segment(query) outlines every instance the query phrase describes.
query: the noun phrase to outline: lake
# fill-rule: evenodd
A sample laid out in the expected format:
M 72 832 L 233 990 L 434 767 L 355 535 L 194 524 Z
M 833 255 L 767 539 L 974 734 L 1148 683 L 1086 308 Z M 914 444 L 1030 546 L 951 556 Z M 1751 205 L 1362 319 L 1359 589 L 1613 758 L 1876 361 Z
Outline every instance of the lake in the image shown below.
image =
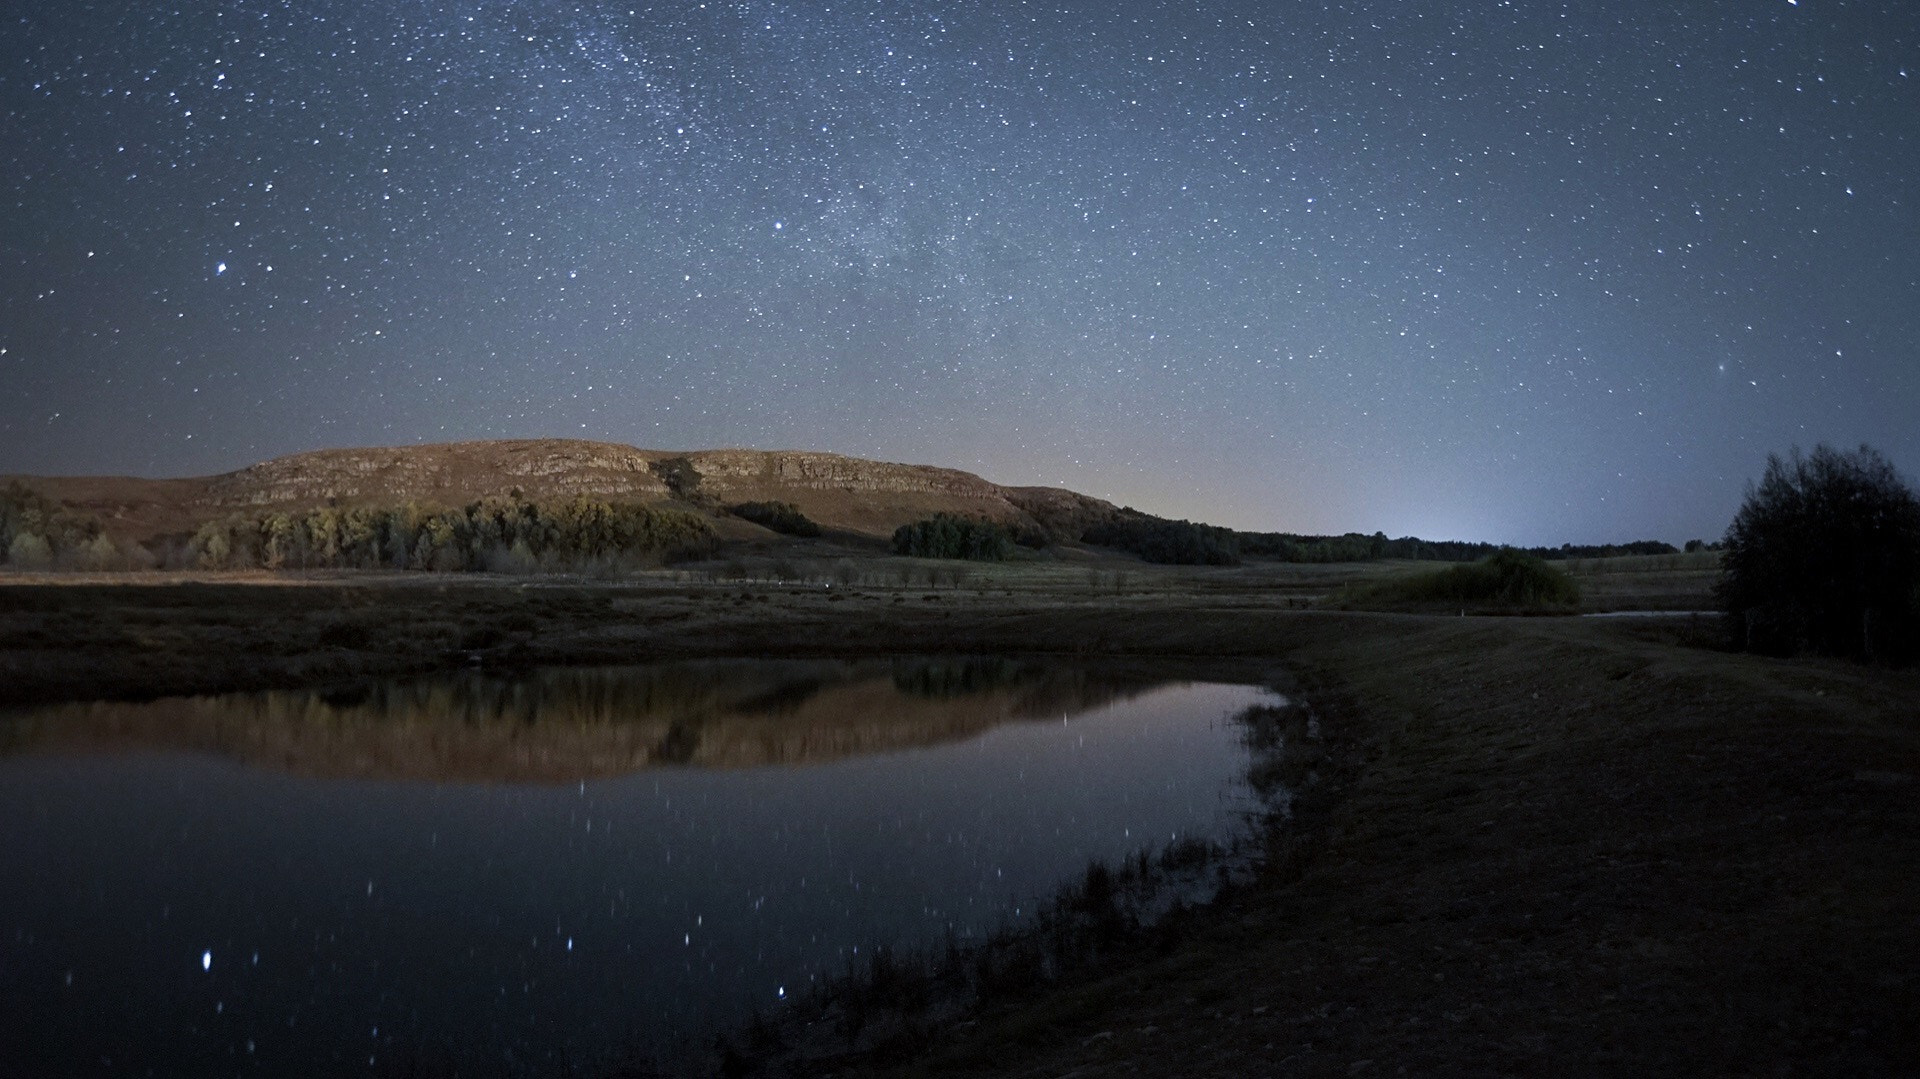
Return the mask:
M 1254 802 L 1243 781 L 1248 755 L 1233 715 L 1278 698 L 1254 686 L 1153 680 L 1061 665 L 993 659 L 724 662 L 541 671 L 511 678 L 473 672 L 331 690 L 58 706 L 0 715 L 0 1074 L 312 1075 L 446 1073 L 554 1075 L 618 1058 L 665 1058 L 872 955 L 872 949 L 977 939 L 1025 916 L 1088 865 L 1185 838 L 1225 839 L 1244 829 Z

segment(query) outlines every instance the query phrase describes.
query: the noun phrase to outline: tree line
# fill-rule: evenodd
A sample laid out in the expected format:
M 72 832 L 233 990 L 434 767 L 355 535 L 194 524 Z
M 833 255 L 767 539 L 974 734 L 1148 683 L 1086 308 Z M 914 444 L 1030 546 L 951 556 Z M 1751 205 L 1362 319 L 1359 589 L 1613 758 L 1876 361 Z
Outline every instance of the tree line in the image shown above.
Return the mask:
M 386 507 L 323 507 L 307 511 L 236 514 L 202 524 L 188 546 L 195 564 L 204 568 L 335 568 L 515 572 L 631 568 L 709 556 L 719 548 L 712 526 L 693 513 L 577 496 L 544 503 L 509 497 L 490 497 L 456 509 L 412 503 Z
M 1002 525 L 987 520 L 940 513 L 931 518 L 901 526 L 892 535 L 892 548 L 895 554 L 915 557 L 993 561 L 1005 560 L 1011 553 L 1014 542 L 1013 534 Z
M 1649 540 L 1618 544 L 1520 548 L 1483 542 L 1431 541 L 1409 536 L 1391 540 L 1383 533 L 1334 536 L 1242 531 L 1186 520 L 1167 519 L 1125 507 L 1109 519 L 1088 526 L 1076 538 L 1081 542 L 1131 553 L 1150 563 L 1177 565 L 1237 565 L 1244 557 L 1295 563 L 1347 563 L 1391 559 L 1467 563 L 1482 561 L 1502 552 L 1514 551 L 1545 561 L 1679 553 L 1679 549 L 1663 541 Z M 1035 529 L 943 514 L 896 529 L 892 545 L 896 554 L 938 558 L 1005 559 L 1013 545 L 1043 548 L 1059 540 Z M 1706 546 L 1696 541 L 1690 551 Z M 745 517 L 744 506 L 733 511 Z
M 1122 508 L 1114 518 L 1091 527 L 1081 534 L 1080 541 L 1134 553 L 1150 563 L 1195 565 L 1232 565 L 1245 557 L 1295 563 L 1344 563 L 1391 559 L 1473 563 L 1512 549 L 1546 561 L 1679 553 L 1673 545 L 1655 539 L 1619 544 L 1518 548 L 1482 542 L 1432 541 L 1410 536 L 1392 540 L 1379 531 L 1372 535 L 1352 533 L 1337 536 L 1242 531 L 1184 520 L 1170 520 L 1127 508 Z
M 1239 563 L 1241 550 L 1238 534 L 1229 529 L 1182 520 L 1170 520 L 1123 508 L 1116 517 L 1090 527 L 1080 537 L 1082 542 L 1128 551 L 1152 563 L 1186 565 L 1229 565 Z
M 122 568 L 127 556 L 103 531 L 98 520 L 90 514 L 77 513 L 15 481 L 0 490 L 0 561 L 17 569 L 75 568 L 80 569 Z

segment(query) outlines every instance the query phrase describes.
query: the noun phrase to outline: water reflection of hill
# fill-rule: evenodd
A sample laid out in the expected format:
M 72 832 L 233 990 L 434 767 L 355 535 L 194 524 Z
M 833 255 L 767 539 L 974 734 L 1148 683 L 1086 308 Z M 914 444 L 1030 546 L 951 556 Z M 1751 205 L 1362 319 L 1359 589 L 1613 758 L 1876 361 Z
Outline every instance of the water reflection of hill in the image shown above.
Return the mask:
M 308 775 L 432 781 L 569 782 L 664 766 L 724 768 L 811 763 L 966 739 L 1003 723 L 1081 713 L 1150 688 L 1151 682 L 1076 669 L 989 658 L 960 660 L 830 661 L 712 661 L 629 668 L 547 669 L 508 679 L 477 672 L 325 691 L 268 692 L 129 703 L 98 702 L 37 709 L 0 722 L 0 751 L 7 754 L 162 749 L 214 754 L 254 765 Z

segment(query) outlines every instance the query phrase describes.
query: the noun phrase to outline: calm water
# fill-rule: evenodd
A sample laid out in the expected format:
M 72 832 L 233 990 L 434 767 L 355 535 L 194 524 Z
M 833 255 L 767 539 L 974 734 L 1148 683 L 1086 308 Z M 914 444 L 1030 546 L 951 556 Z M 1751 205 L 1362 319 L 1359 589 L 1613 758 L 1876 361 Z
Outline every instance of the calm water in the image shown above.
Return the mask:
M 511 682 L 474 675 L 375 686 L 343 694 L 252 694 L 128 705 L 74 705 L 0 718 L 0 1074 L 406 1074 L 417 1069 L 547 1075 L 623 1052 L 664 1052 L 798 992 L 877 944 L 908 945 L 988 933 L 1079 873 L 1086 863 L 1192 835 L 1225 836 L 1249 806 L 1238 777 L 1247 760 L 1230 716 L 1269 697 L 1251 686 L 1153 684 L 1004 661 L 712 664 L 540 673 Z

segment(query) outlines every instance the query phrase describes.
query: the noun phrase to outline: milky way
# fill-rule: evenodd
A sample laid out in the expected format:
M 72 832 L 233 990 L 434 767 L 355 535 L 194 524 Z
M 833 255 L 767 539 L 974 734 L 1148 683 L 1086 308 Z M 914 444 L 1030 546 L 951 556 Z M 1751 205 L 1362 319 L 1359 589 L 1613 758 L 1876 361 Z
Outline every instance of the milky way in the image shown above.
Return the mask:
M 151 3 L 36 3 L 0 35 L 0 471 L 204 474 L 307 448 L 492 437 L 581 436 L 662 448 L 809 448 L 972 469 L 1003 483 L 1056 483 L 1161 513 L 1248 527 L 1555 543 L 1716 536 L 1769 450 L 1871 441 L 1909 471 L 1920 469 L 1919 13 L 1907 3 L 1757 2 L 1638 5 L 1499 3 L 693 3 L 640 6 L 369 0 Z

